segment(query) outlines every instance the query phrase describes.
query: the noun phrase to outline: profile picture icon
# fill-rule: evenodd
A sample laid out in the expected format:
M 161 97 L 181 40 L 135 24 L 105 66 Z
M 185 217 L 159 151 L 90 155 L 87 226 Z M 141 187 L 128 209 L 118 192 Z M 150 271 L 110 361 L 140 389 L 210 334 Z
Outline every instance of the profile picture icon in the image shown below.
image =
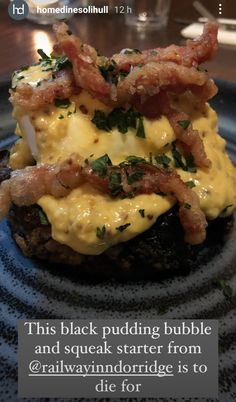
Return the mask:
M 28 16 L 29 10 L 28 4 L 23 0 L 12 0 L 14 1 L 10 1 L 8 8 L 8 13 L 11 18 L 17 21 L 23 20 L 24 19 Z

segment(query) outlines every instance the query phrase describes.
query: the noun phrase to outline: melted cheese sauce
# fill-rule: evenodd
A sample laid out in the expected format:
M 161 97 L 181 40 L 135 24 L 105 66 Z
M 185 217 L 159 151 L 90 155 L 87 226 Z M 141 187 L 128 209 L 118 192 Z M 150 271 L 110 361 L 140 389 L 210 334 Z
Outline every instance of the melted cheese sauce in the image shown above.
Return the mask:
M 144 118 L 145 139 L 137 137 L 134 129 L 129 129 L 126 134 L 122 134 L 115 128 L 109 133 L 96 128 L 91 121 L 95 110 L 111 111 L 110 109 L 84 91 L 72 98 L 70 106 L 66 109 L 59 108 L 52 105 L 38 112 L 28 114 L 35 131 L 35 136 L 38 150 L 37 163 L 54 163 L 62 161 L 69 157 L 72 153 L 78 153 L 83 159 L 91 157 L 95 159 L 107 153 L 114 164 L 121 163 L 129 154 L 148 158 L 150 154 L 165 153 L 171 158 L 171 152 L 168 145 L 175 140 L 175 135 L 167 119 L 163 116 L 159 119 L 151 120 Z M 83 254 L 99 254 L 111 246 L 120 242 L 124 242 L 136 236 L 149 228 L 156 220 L 162 214 L 172 207 L 175 201 L 170 197 L 153 194 L 149 195 L 139 195 L 132 199 L 114 199 L 99 192 L 88 184 L 75 189 L 66 197 L 59 199 L 49 196 L 42 197 L 38 202 L 46 214 L 52 226 L 52 237 L 59 242 L 67 245 Z M 175 100 L 175 107 L 185 111 L 189 113 L 194 128 L 198 130 L 203 140 L 206 153 L 213 166 L 209 169 L 197 169 L 196 174 L 177 169 L 183 181 L 194 181 L 195 185 L 193 189 L 199 196 L 201 207 L 208 219 L 214 219 L 221 214 L 225 207 L 228 207 L 223 215 L 229 215 L 236 208 L 236 170 L 225 152 L 225 141 L 217 133 L 217 115 L 207 104 L 202 111 L 192 104 L 192 100 L 186 96 Z M 19 123 L 22 137 L 21 145 L 16 145 L 12 152 L 11 163 L 14 168 L 29 164 L 29 150 L 26 144 L 26 135 L 23 131 L 20 114 L 16 111 L 15 116 Z M 97 237 L 97 228 L 102 229 L 104 225 L 106 230 L 103 238 Z M 117 228 L 129 224 L 122 232 Z M 87 110 L 87 114 L 83 114 L 84 106 Z M 144 218 L 139 211 L 144 210 Z

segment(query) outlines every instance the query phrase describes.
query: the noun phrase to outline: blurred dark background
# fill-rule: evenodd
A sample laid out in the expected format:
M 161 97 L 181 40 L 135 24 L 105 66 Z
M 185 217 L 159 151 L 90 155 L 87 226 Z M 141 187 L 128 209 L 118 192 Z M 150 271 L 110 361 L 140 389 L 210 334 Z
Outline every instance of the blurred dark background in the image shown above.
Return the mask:
M 236 0 L 199 0 L 205 7 L 209 9 L 213 15 L 217 17 L 228 18 L 236 18 Z M 195 0 L 172 0 L 171 11 L 170 16 L 173 18 L 179 18 L 187 16 L 193 19 L 198 19 L 199 15 L 192 5 Z M 219 3 L 222 4 L 222 16 L 219 15 Z
M 110 55 L 126 47 L 143 49 L 166 46 L 172 43 L 183 45 L 186 40 L 181 36 L 180 31 L 189 23 L 197 21 L 199 15 L 193 6 L 193 0 L 172 0 L 169 21 L 167 26 L 160 30 L 152 31 L 145 30 L 139 31 L 132 27 L 126 27 L 123 15 L 112 14 L 106 15 L 78 14 L 73 16 L 68 23 L 72 31 L 81 37 L 84 42 L 90 44 L 99 50 L 101 54 Z M 41 48 L 50 53 L 55 39 L 51 25 L 40 25 L 28 20 L 15 21 L 9 17 L 7 9 L 10 0 L 0 0 L 0 33 L 1 37 L 0 46 L 0 81 L 10 79 L 11 73 L 23 65 L 33 64 L 38 58 L 37 49 Z M 236 30 L 235 33 L 235 45 L 220 45 L 219 51 L 214 60 L 209 62 L 206 66 L 209 70 L 211 75 L 226 80 L 236 82 L 236 74 L 235 70 L 236 60 Z M 215 17 L 219 17 L 219 3 L 222 3 L 222 18 L 236 18 L 236 0 L 202 0 L 202 2 L 211 12 Z M 123 0 L 118 0 L 117 3 L 119 6 Z M 111 3 L 107 0 L 103 0 L 103 5 L 107 2 Z M 89 3 L 93 5 L 95 1 L 91 0 Z

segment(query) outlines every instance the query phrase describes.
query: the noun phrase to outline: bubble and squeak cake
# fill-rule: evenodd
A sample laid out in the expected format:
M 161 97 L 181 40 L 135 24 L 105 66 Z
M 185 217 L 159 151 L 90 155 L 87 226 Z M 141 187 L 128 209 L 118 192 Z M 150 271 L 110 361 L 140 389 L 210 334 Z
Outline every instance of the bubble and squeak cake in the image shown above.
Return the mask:
M 217 87 L 201 64 L 212 58 L 217 50 L 217 25 L 213 23 L 206 24 L 202 35 L 194 40 L 188 40 L 185 47 L 173 46 L 142 51 L 135 49 L 125 49 L 109 58 L 100 55 L 98 51 L 72 34 L 64 22 L 54 26 L 57 42 L 50 57 L 39 48 L 40 62 L 17 70 L 13 75 L 10 100 L 14 108 L 13 115 L 17 122 L 16 132 L 20 138 L 11 149 L 9 161 L 1 164 L 0 211 L 1 218 L 8 217 L 15 240 L 25 255 L 83 267 L 95 266 L 102 271 L 102 265 L 131 270 L 140 263 L 158 270 L 166 267 L 180 253 L 196 250 L 207 241 L 208 228 L 213 220 L 232 215 L 236 205 L 236 170 L 225 151 L 225 141 L 217 132 L 217 115 L 207 102 L 217 93 Z M 168 253 L 163 245 L 163 235 L 167 245 Z

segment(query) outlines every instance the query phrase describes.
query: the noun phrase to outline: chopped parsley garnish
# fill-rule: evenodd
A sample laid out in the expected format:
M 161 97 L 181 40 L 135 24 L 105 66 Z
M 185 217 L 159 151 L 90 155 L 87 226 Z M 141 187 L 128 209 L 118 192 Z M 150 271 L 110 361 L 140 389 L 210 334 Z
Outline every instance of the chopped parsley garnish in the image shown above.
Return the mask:
M 48 61 L 52 59 L 47 55 L 46 54 L 42 49 L 37 49 L 37 52 L 40 56 L 42 61 L 43 60 L 47 60 Z
M 140 114 L 140 113 L 135 110 L 136 109 L 131 108 L 127 110 L 126 115 L 127 125 L 132 128 L 136 129 L 137 123 L 137 119 L 139 118 Z
M 40 210 L 38 211 L 41 225 L 44 225 L 45 226 L 49 224 L 47 217 L 42 210 Z
M 141 178 L 144 174 L 144 171 L 140 169 L 136 170 L 135 172 L 128 174 L 127 180 L 130 185 L 136 182 L 141 179 Z
M 71 104 L 70 100 L 68 98 L 64 99 L 61 99 L 55 98 L 54 101 L 55 106 L 60 108 L 67 109 Z
M 190 189 L 197 186 L 195 184 L 193 181 L 188 181 L 184 184 L 188 185 L 186 186 L 190 188 Z
M 234 204 L 230 204 L 226 206 L 221 212 L 221 214 L 225 214 L 227 212 L 228 208 L 232 207 L 233 205 Z
M 117 84 L 118 80 L 118 79 L 117 75 L 114 74 L 116 67 L 116 63 L 114 60 L 110 60 L 112 61 L 108 64 L 106 63 L 103 65 L 99 66 L 99 71 L 100 69 L 101 74 L 106 81 L 110 83 Z
M 59 115 L 58 119 L 64 119 L 64 117 L 61 113 L 60 116 Z
M 185 167 L 186 171 L 194 173 L 196 173 L 197 170 L 196 167 L 193 155 L 190 152 L 190 154 L 186 156 L 185 161 L 186 159 L 186 165 Z
M 118 194 L 119 194 L 122 189 L 121 182 L 121 174 L 117 172 L 113 172 L 109 175 L 108 182 L 108 186 L 111 191 L 111 194 L 114 196 Z
M 91 120 L 96 126 L 99 129 L 107 131 L 110 131 L 110 129 L 107 124 L 107 117 L 104 112 L 97 110 L 95 110 L 95 112 L 92 120 Z
M 173 141 L 172 146 L 172 154 L 174 159 L 175 165 L 175 167 L 180 168 L 181 168 L 185 171 L 190 171 L 188 172 L 196 173 L 197 170 L 196 167 L 193 156 L 194 155 L 190 154 L 185 158 L 185 162 L 183 161 L 181 153 L 177 150 L 175 143 Z
M 122 232 L 125 230 L 127 230 L 125 229 L 131 225 L 130 223 L 126 223 L 126 224 L 120 226 L 116 228 L 117 231 Z
M 53 71 L 53 68 L 52 67 L 48 67 L 44 69 L 42 69 L 43 72 L 52 71 Z
M 143 121 L 143 117 L 141 115 L 139 118 L 137 131 L 136 136 L 141 138 L 145 138 L 145 133 Z
M 125 52 L 124 50 L 123 54 L 128 55 L 135 53 L 138 54 L 142 54 L 142 53 L 139 49 L 135 48 L 133 49 L 125 49 Z
M 208 70 L 201 66 L 197 66 L 197 71 L 204 72 L 208 72 Z
M 158 51 L 154 50 L 152 50 L 151 53 L 152 56 L 156 56 L 158 53 Z
M 64 68 L 68 67 L 72 67 L 72 65 L 68 58 L 66 56 L 63 56 L 56 58 L 56 62 L 54 67 L 54 71 L 58 71 Z
M 164 168 L 168 168 L 171 161 L 171 157 L 170 159 L 167 155 L 163 154 L 160 154 L 162 155 L 156 155 L 155 158 L 156 162 L 160 165 L 163 165 Z
M 128 125 L 127 114 L 123 108 L 117 108 L 108 114 L 107 119 L 108 126 L 111 129 L 116 126 L 121 133 L 125 134 L 128 130 Z
M 96 234 L 97 238 L 102 239 L 103 239 L 106 233 L 106 228 L 104 224 L 102 227 L 103 228 L 97 227 L 96 230 Z
M 20 67 L 22 68 L 18 71 L 25 71 L 29 69 L 29 66 L 28 65 L 26 66 Z
M 129 71 L 124 70 L 120 70 L 118 74 L 118 76 L 121 80 L 122 79 L 126 77 L 127 77 L 127 76 L 129 73 Z
M 188 128 L 191 122 L 189 121 L 191 120 L 179 120 L 178 123 L 184 130 Z
M 222 279 L 221 279 L 218 278 L 213 281 L 213 284 L 217 286 L 218 288 L 219 289 L 223 291 L 223 295 L 228 299 L 230 299 L 232 296 L 233 292 L 231 287 L 225 283 L 226 282 Z
M 126 110 L 123 108 L 114 108 L 110 113 L 106 115 L 103 111 L 95 110 L 94 115 L 91 121 L 95 124 L 97 128 L 108 132 L 112 130 L 112 128 L 117 127 L 119 131 L 123 134 L 127 132 L 129 127 L 136 129 L 137 127 L 137 133 L 136 135 L 145 139 L 145 135 L 143 123 L 143 119 L 139 112 L 138 112 L 132 108 Z M 137 120 L 138 122 L 138 128 L 137 125 Z
M 184 206 L 185 209 L 191 209 L 191 204 L 187 203 L 185 203 Z
M 143 209 L 139 209 L 139 211 L 138 211 L 142 218 L 146 217 L 145 216 L 145 210 Z
M 126 158 L 126 159 L 129 164 L 134 165 L 140 163 L 147 163 L 145 159 L 144 158 L 133 155 L 131 155 Z
M 167 313 L 169 309 L 169 308 L 168 306 L 163 304 L 162 306 L 158 307 L 158 313 L 159 315 L 163 315 Z
M 108 155 L 106 154 L 93 161 L 91 163 L 92 170 L 100 176 L 105 177 L 107 173 L 107 167 L 110 165 L 112 165 L 111 161 Z
M 180 153 L 177 149 L 175 144 L 173 141 L 172 148 L 172 154 L 174 159 L 175 165 L 175 167 L 179 168 L 183 168 L 181 169 L 185 170 L 185 165 L 182 159 L 182 155 Z
M 134 198 L 135 195 L 134 192 L 130 191 L 131 192 L 128 192 L 124 194 L 122 194 L 121 199 L 123 199 L 130 198 L 128 199 Z

